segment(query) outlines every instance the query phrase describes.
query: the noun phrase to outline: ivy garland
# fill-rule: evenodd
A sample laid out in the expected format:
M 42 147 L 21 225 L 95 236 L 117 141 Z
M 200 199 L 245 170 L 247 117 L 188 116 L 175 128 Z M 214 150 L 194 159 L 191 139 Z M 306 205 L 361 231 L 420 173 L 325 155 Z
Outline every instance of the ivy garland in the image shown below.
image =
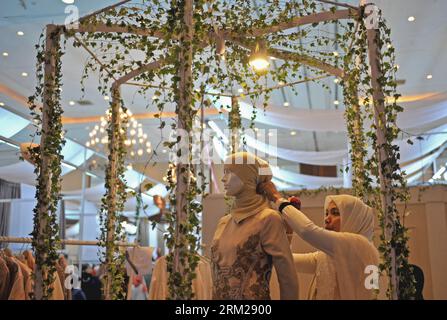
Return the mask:
M 108 113 L 108 126 L 107 130 L 108 136 L 109 159 L 106 171 L 105 186 L 106 192 L 101 201 L 100 220 L 100 246 L 105 248 L 102 252 L 101 261 L 106 266 L 106 271 L 103 279 L 105 298 L 113 300 L 121 300 L 125 298 L 126 289 L 122 287 L 125 279 L 125 252 L 118 246 L 116 242 L 125 242 L 125 233 L 122 226 L 123 218 L 122 214 L 127 196 L 124 174 L 126 169 L 125 164 L 126 149 L 124 143 L 127 136 L 125 127 L 128 122 L 128 118 L 127 109 L 124 107 L 117 88 L 112 88 L 112 99 Z
M 390 31 L 379 10 L 378 20 L 380 39 L 376 39 L 380 53 L 378 58 L 382 76 L 378 80 L 386 97 L 392 97 L 392 102 L 385 100 L 384 123 L 374 123 L 375 111 L 373 107 L 371 98 L 374 91 L 372 87 L 367 60 L 367 29 L 363 19 L 358 19 L 357 24 L 348 23 L 348 31 L 344 36 L 345 44 L 349 38 L 354 39 L 352 47 L 345 47 L 346 54 L 344 61 L 344 66 L 347 77 L 342 83 L 344 87 L 348 133 L 351 144 L 351 157 L 355 174 L 353 182 L 354 192 L 357 196 L 364 198 L 379 214 L 379 219 L 381 231 L 379 251 L 382 256 L 382 262 L 379 267 L 390 279 L 387 290 L 387 296 L 391 299 L 396 296 L 400 299 L 411 299 L 415 294 L 414 279 L 408 261 L 409 254 L 407 229 L 401 222 L 402 217 L 397 209 L 396 201 L 407 202 L 409 195 L 404 172 L 401 171 L 398 161 L 400 157 L 395 141 L 400 131 L 396 124 L 397 114 L 404 109 L 396 103 L 400 95 L 396 92 L 395 63 L 395 51 L 391 43 Z M 373 183 L 379 183 L 379 166 L 385 177 L 390 180 L 391 186 L 383 192 L 392 200 L 384 213 L 383 209 L 380 188 L 374 188 Z M 384 132 L 386 141 L 383 145 L 378 145 L 376 131 L 378 124 Z M 391 280 L 393 267 L 395 268 L 398 281 L 397 288 L 393 288 Z M 373 123 L 367 132 L 362 132 L 364 118 Z M 388 156 L 380 162 L 378 156 L 380 150 L 385 150 Z M 364 96 L 362 112 L 359 112 L 359 95 Z M 368 156 L 367 151 L 367 145 L 371 145 L 375 152 Z M 387 239 L 386 231 L 392 229 L 391 239 Z M 392 267 L 392 251 L 395 251 L 395 263 Z
M 55 264 L 58 257 L 57 248 L 59 244 L 59 228 L 57 222 L 57 212 L 58 204 L 61 198 L 60 191 L 61 162 L 63 158 L 61 151 L 65 141 L 63 135 L 61 116 L 63 112 L 60 102 L 60 89 L 62 84 L 61 59 L 64 53 L 60 41 L 61 32 L 59 28 L 53 26 L 46 29 L 49 34 L 41 34 L 39 42 L 35 47 L 37 51 L 37 59 L 36 68 L 37 84 L 35 94 L 29 97 L 28 102 L 36 129 L 36 133 L 32 137 L 40 136 L 40 149 L 31 153 L 35 167 L 34 173 L 38 176 L 35 197 L 38 201 L 34 210 L 34 225 L 32 233 L 32 246 L 35 254 L 37 268 L 32 274 L 36 285 L 34 294 L 34 298 L 46 300 L 51 298 L 53 289 L 52 285 L 55 279 L 56 266 Z M 42 114 L 43 110 L 38 106 L 39 101 L 47 106 L 45 119 Z M 54 70 L 52 75 L 44 74 L 44 70 Z M 50 43 L 53 48 L 46 48 Z M 43 212 L 44 207 L 47 211 Z

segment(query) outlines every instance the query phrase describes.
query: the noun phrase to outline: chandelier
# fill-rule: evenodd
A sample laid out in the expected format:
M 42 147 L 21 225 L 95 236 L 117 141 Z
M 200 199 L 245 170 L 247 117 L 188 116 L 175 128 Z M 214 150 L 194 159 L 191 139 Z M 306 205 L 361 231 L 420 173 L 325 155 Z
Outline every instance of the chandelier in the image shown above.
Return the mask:
M 127 153 L 126 160 L 131 163 L 142 161 L 144 157 L 152 152 L 151 142 L 148 139 L 148 135 L 143 130 L 142 124 L 138 122 L 129 110 L 124 111 L 120 107 L 120 118 L 125 123 L 125 129 L 120 129 L 127 131 L 127 137 L 124 143 L 127 148 Z M 95 126 L 89 133 L 89 139 L 86 143 L 86 146 L 91 148 L 100 153 L 107 154 L 108 146 L 108 138 L 107 129 L 108 125 L 111 121 L 111 111 L 107 109 L 106 115 L 100 118 L 100 124 Z

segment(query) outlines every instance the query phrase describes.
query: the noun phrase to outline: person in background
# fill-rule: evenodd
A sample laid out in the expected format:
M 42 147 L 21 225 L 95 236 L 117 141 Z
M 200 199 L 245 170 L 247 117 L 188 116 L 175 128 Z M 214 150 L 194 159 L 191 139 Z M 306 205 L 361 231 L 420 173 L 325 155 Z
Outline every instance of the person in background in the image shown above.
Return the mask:
M 142 276 L 141 275 L 137 275 L 133 277 L 133 281 L 131 285 L 131 294 L 132 300 L 147 300 L 147 291 L 148 293 L 147 287 Z
M 101 287 L 101 283 L 98 277 L 92 275 L 92 269 L 90 265 L 88 264 L 84 264 L 83 266 L 82 264 L 81 286 L 82 290 L 85 294 L 87 300 L 101 300 L 102 296 Z

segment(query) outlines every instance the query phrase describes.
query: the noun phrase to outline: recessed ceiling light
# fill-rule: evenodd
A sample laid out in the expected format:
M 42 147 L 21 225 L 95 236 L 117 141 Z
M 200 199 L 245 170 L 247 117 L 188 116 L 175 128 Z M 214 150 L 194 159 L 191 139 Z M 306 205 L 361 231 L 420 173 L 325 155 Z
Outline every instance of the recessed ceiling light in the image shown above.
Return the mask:
M 27 77 L 28 75 L 28 73 L 27 72 L 23 72 L 20 74 L 24 77 Z
M 24 36 L 24 32 L 22 31 L 18 31 L 17 34 L 19 36 Z
M 339 105 L 339 101 L 337 100 L 335 100 L 334 103 L 334 105 Z
M 8 52 L 4 52 L 1 54 L 5 57 L 8 57 L 9 55 L 9 53 Z
M 430 80 L 431 79 L 434 77 L 430 74 L 429 75 L 428 74 L 426 78 Z
M 415 21 L 415 17 L 413 16 L 409 16 L 408 19 L 409 22 L 411 22 Z
M 289 102 L 284 102 L 283 105 L 284 107 L 288 107 L 290 105 Z
M 76 105 L 75 104 L 75 102 L 73 101 L 69 101 L 69 105 L 72 106 Z
M 291 130 L 290 135 L 295 136 L 296 135 L 296 131 L 292 131 Z

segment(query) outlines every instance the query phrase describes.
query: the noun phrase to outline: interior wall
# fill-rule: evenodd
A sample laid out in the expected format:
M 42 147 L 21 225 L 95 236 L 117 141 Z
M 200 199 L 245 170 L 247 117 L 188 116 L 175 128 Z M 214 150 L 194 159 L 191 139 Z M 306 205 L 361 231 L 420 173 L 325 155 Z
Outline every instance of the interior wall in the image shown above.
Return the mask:
M 406 212 L 405 224 L 409 229 L 409 235 L 410 263 L 415 264 L 422 268 L 425 278 L 424 299 L 447 299 L 447 262 L 447 186 L 432 186 L 430 187 L 415 187 L 410 189 L 411 198 L 406 207 L 402 204 L 398 204 L 398 208 L 401 213 Z M 204 203 L 203 226 L 203 243 L 208 244 L 212 238 L 219 218 L 225 213 L 226 204 L 223 195 L 216 194 L 209 197 Z M 323 192 L 317 195 L 307 196 L 301 196 L 302 210 L 307 216 L 319 226 L 323 226 L 323 209 L 324 199 L 327 194 Z M 292 252 L 304 253 L 316 250 L 294 234 L 292 241 Z M 299 273 L 300 299 L 306 299 L 312 275 Z M 378 245 L 380 233 L 380 228 L 376 227 L 374 243 Z M 376 226 L 378 225 L 376 217 Z

